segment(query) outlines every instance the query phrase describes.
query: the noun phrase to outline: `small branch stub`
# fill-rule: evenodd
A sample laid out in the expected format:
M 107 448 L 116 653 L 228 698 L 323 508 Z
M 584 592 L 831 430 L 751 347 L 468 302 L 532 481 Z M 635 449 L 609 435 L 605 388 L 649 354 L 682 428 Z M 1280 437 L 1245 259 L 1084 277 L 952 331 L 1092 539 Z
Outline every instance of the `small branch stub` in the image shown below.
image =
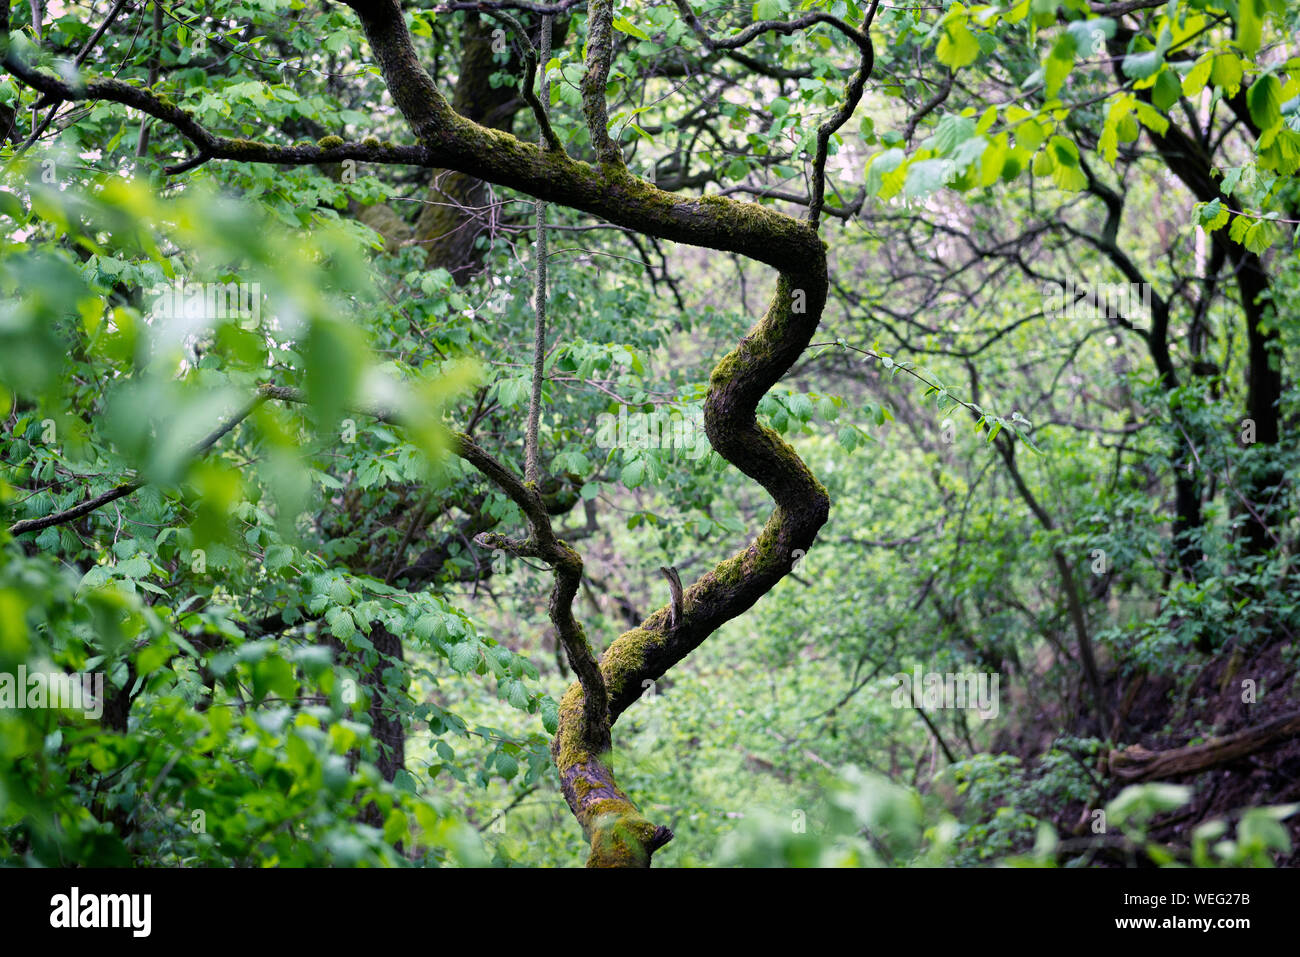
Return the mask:
M 683 590 L 679 574 L 675 567 L 661 567 L 660 570 L 667 580 L 669 584 L 671 595 L 671 603 L 669 627 L 675 630 L 683 620 Z

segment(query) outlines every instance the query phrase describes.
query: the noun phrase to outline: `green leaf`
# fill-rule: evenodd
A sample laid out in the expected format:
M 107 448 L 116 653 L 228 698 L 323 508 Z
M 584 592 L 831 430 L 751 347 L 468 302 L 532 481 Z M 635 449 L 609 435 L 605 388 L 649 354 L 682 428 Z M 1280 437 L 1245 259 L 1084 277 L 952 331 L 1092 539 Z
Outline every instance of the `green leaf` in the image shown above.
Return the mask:
M 1228 209 L 1224 208 L 1219 198 L 1216 197 L 1213 201 L 1205 204 L 1199 210 L 1199 223 L 1209 233 L 1221 227 L 1227 222 L 1229 215 Z
M 1262 255 L 1273 243 L 1277 237 L 1275 224 L 1266 220 L 1258 220 L 1246 230 L 1243 243 L 1249 251 Z
M 640 40 L 646 41 L 650 41 L 650 36 L 628 20 L 622 17 L 614 17 L 612 24 L 613 28 L 628 35 Z
M 1167 67 L 1161 70 L 1152 89 L 1152 102 L 1157 109 L 1167 112 L 1178 100 L 1182 94 L 1182 86 L 1175 72 Z
M 1167 131 L 1170 121 L 1155 108 L 1149 104 L 1140 100 L 1135 100 L 1133 105 L 1137 118 L 1144 126 L 1160 135 Z
M 1265 13 L 1264 0 L 1238 0 L 1237 9 L 1237 42 L 1245 54 L 1252 57 L 1257 53 L 1261 44 L 1263 18 Z
M 1254 222 L 1251 218 L 1239 215 L 1233 218 L 1229 230 L 1229 237 L 1233 242 L 1244 243 L 1246 233 Z
M 543 698 L 539 709 L 544 727 L 549 734 L 555 734 L 558 729 L 558 722 L 559 712 L 557 703 L 548 696 Z
M 150 562 L 143 556 L 138 555 L 126 561 L 116 564 L 116 572 L 123 577 L 135 579 L 147 576 L 151 570 Z
M 976 37 L 967 27 L 964 22 L 951 22 L 946 25 L 936 48 L 936 56 L 941 63 L 953 69 L 958 69 L 973 63 L 980 53 L 980 46 Z
M 519 766 L 517 759 L 502 750 L 496 754 L 494 763 L 497 771 L 501 776 L 507 780 L 511 780 L 518 774 Z
M 1073 141 L 1064 136 L 1056 135 L 1051 138 L 1049 145 L 1053 152 L 1058 163 L 1077 168 L 1080 164 L 1079 150 Z
M 1209 81 L 1213 65 L 1213 57 L 1206 56 L 1198 60 L 1193 67 L 1182 80 L 1182 91 L 1184 96 L 1193 97 L 1200 93 Z
M 1047 98 L 1056 97 L 1062 85 L 1074 66 L 1075 40 L 1071 34 L 1063 33 L 1057 39 L 1049 55 L 1043 65 Z
M 176 651 L 168 642 L 163 641 L 149 645 L 138 654 L 136 661 L 136 671 L 138 675 L 143 676 L 151 674 L 167 662 Z
M 906 159 L 906 153 L 900 148 L 892 148 L 873 156 L 868 162 L 866 173 L 866 184 L 869 195 L 879 195 L 882 191 L 884 175 L 896 171 Z
M 1001 175 L 1005 167 L 1008 153 L 1007 138 L 1005 134 L 1000 134 L 992 143 L 988 145 L 980 158 L 980 185 L 986 187 L 993 185 Z
M 326 621 L 333 635 L 341 641 L 345 641 L 355 635 L 355 625 L 352 616 L 345 608 L 333 608 L 326 614 Z
M 434 633 L 436 627 L 441 623 L 441 619 L 437 616 L 432 614 L 426 614 L 418 618 L 414 626 L 413 630 L 416 636 L 422 640 L 427 640 L 431 638 Z
M 20 223 L 26 221 L 26 214 L 20 199 L 12 193 L 7 191 L 0 191 L 0 215 L 5 215 Z
M 527 690 L 521 681 L 516 680 L 511 682 L 511 686 L 507 695 L 507 699 L 512 706 L 520 710 L 527 710 L 529 703 L 529 698 Z
M 292 664 L 277 654 L 268 656 L 252 666 L 254 702 L 260 702 L 270 692 L 283 699 L 292 699 L 298 691 L 298 686 L 294 676 Z
M 1191 787 L 1160 783 L 1128 786 L 1106 806 L 1107 817 L 1119 824 L 1129 820 L 1143 821 L 1159 813 L 1177 809 L 1189 801 L 1193 793 Z
M 287 545 L 275 545 L 267 548 L 264 556 L 263 567 L 269 572 L 273 572 L 288 565 L 293 557 L 293 548 Z
M 1098 144 L 1103 160 L 1109 165 L 1113 167 L 1117 159 L 1118 145 L 1122 138 L 1122 125 L 1126 119 L 1131 119 L 1130 114 L 1136 102 L 1136 98 L 1131 94 L 1124 94 L 1111 101 L 1103 127 L 1103 131 Z
M 449 656 L 449 661 L 453 669 L 458 673 L 465 674 L 474 669 L 479 664 L 479 646 L 477 641 L 469 641 L 454 645 Z
M 643 483 L 646 473 L 646 464 L 644 460 L 637 458 L 625 464 L 621 473 L 621 481 L 628 488 L 637 488 Z
M 1127 54 L 1122 62 L 1122 70 L 1125 76 L 1135 79 L 1145 79 L 1154 75 L 1163 66 L 1163 54 L 1157 50 Z
M 1247 99 L 1250 115 L 1261 131 L 1268 131 L 1282 122 L 1281 105 L 1281 85 L 1276 76 L 1270 74 L 1258 77 L 1250 86 L 1247 93 Z M 1242 0 L 1243 7 L 1249 0 Z
M 1036 120 L 1027 118 L 1016 127 L 1016 144 L 1030 152 L 1036 151 L 1046 138 L 1046 132 Z
M 908 168 L 905 185 L 905 195 L 910 199 L 922 198 L 944 187 L 948 180 L 955 170 L 955 164 L 949 159 L 930 159 L 912 163 Z
M 957 114 L 946 114 L 937 124 L 933 138 L 933 146 L 940 154 L 949 155 L 962 143 L 969 140 L 975 135 L 976 123 L 972 118 L 961 116 Z
M 346 605 L 351 603 L 354 597 L 352 592 L 345 581 L 341 579 L 337 579 L 329 585 L 329 596 L 332 602 L 338 605 Z
M 1230 96 L 1235 95 L 1240 86 L 1244 73 L 1241 61 L 1236 55 L 1229 53 L 1225 53 L 1214 56 L 1211 71 L 1211 82 Z

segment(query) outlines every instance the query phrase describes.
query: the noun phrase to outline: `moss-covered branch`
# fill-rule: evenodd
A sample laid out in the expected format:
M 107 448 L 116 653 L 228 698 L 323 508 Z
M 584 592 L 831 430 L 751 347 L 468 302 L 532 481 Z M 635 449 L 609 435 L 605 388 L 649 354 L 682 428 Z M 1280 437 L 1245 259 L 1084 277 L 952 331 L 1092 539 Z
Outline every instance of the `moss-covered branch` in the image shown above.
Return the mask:
M 623 164 L 622 153 L 608 135 L 606 91 L 613 55 L 613 0 L 589 0 L 588 7 L 585 71 L 580 84 L 584 115 L 593 146 L 600 164 Z
M 453 448 L 459 455 L 500 488 L 523 512 L 529 523 L 530 535 L 526 541 L 515 541 L 499 536 L 492 536 L 491 544 L 521 554 L 532 555 L 546 562 L 553 569 L 554 583 L 550 600 L 549 613 L 570 664 L 584 691 L 584 719 L 590 730 L 592 746 L 604 751 L 609 745 L 609 719 L 605 684 L 589 642 L 581 625 L 573 615 L 572 604 L 582 580 L 583 561 L 575 550 L 555 536 L 545 504 L 535 485 L 524 482 L 508 468 L 464 435 L 458 433 L 453 436 Z
M 395 102 L 426 150 L 426 163 L 452 169 L 553 202 L 600 216 L 616 224 L 659 238 L 740 254 L 782 270 L 815 268 L 822 255 L 821 242 L 809 226 L 770 208 L 718 197 L 683 197 L 661 190 L 614 164 L 597 168 L 473 122 L 455 112 L 424 69 L 407 30 L 398 0 L 347 0 L 357 14 Z
M 788 370 L 812 338 L 826 300 L 827 276 L 824 248 L 813 227 L 763 207 L 712 197 L 689 199 L 668 194 L 629 174 L 621 164 L 604 162 L 598 170 L 480 126 L 454 114 L 419 62 L 396 0 L 348 0 L 361 21 L 395 100 L 422 143 L 452 168 L 608 218 L 611 222 L 655 236 L 743 254 L 780 270 L 778 287 L 764 317 L 714 371 L 705 405 L 705 429 L 714 449 L 773 496 L 776 507 L 756 540 L 683 591 L 679 621 L 667 605 L 613 643 L 600 660 L 599 670 L 608 698 L 609 724 L 647 688 L 726 621 L 745 612 L 791 570 L 795 550 L 807 551 L 828 516 L 829 496 L 789 445 L 755 418 L 758 401 Z M 566 799 L 591 842 L 590 866 L 644 865 L 672 833 L 648 822 L 616 784 L 607 759 L 608 725 L 595 718 L 587 689 L 595 683 L 581 679 L 564 695 L 553 751 Z M 576 586 L 582 563 L 561 553 L 551 611 Z M 476 465 L 510 494 L 529 515 L 526 488 L 481 456 Z

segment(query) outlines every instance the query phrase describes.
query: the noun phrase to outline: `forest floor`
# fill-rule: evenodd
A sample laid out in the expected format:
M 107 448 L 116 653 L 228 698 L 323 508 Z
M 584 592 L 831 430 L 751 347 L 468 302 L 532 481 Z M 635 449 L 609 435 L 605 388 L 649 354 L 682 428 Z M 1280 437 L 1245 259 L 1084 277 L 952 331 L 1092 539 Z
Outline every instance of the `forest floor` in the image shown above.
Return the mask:
M 1093 795 L 1098 805 L 1115 796 L 1128 782 L 1155 781 L 1190 786 L 1194 795 L 1189 803 L 1149 822 L 1147 840 L 1175 848 L 1189 848 L 1196 828 L 1214 819 L 1235 822 L 1246 809 L 1300 801 L 1300 714 L 1292 691 L 1298 678 L 1290 636 L 1280 636 L 1256 648 L 1227 648 L 1210 658 L 1190 682 L 1146 673 L 1110 678 L 1111 689 L 1121 702 L 1111 738 L 1122 745 L 1102 758 L 1094 773 L 1106 792 Z M 1034 767 L 1060 732 L 1064 716 L 1038 707 L 1021 709 L 1022 721 L 1004 740 L 1004 751 L 1018 756 L 1026 767 Z M 1092 808 L 1077 802 L 1053 812 L 1042 808 L 1044 818 L 1054 818 L 1062 835 L 1086 836 Z M 1292 839 L 1292 852 L 1276 862 L 1281 866 L 1300 866 L 1300 814 L 1283 821 Z M 1096 719 L 1080 719 L 1071 732 L 1082 736 L 1096 733 Z M 1127 853 L 1101 854 L 1095 863 L 1127 863 Z

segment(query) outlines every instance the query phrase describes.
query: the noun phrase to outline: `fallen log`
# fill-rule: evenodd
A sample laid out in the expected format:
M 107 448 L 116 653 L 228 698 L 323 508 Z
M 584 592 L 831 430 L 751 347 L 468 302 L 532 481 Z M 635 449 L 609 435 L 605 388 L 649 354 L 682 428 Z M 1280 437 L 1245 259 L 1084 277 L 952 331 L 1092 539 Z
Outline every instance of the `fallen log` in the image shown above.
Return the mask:
M 1274 718 L 1260 725 L 1209 740 L 1201 744 L 1162 751 L 1152 751 L 1139 745 L 1110 752 L 1107 763 L 1110 776 L 1126 781 L 1146 781 L 1201 773 L 1277 746 L 1300 735 L 1300 711 L 1292 711 Z

